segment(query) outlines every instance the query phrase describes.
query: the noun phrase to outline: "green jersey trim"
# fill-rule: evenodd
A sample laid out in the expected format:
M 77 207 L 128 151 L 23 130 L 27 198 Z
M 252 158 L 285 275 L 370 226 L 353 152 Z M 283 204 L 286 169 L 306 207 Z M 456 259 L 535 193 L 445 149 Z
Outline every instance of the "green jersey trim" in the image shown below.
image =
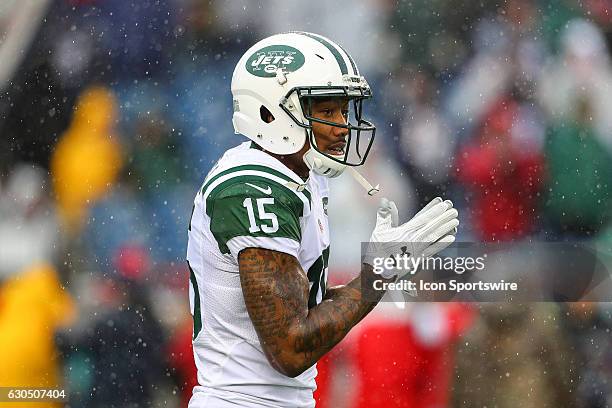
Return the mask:
M 248 174 L 254 174 L 269 178 L 283 184 L 288 183 L 286 182 L 297 183 L 292 178 L 279 171 L 266 166 L 258 165 L 239 165 L 220 172 L 210 177 L 210 179 L 206 180 L 201 190 L 202 195 L 206 200 L 207 194 L 210 194 L 209 190 L 214 189 L 219 184 L 221 179 L 225 180 L 228 178 Z M 311 193 L 305 189 L 299 192 L 288 187 L 285 187 L 301 198 L 305 198 L 308 203 L 309 209 L 311 205 Z
M 310 309 L 318 304 L 317 296 L 320 290 L 323 299 L 326 293 L 326 287 L 327 273 L 329 262 L 330 247 L 328 246 L 311 266 L 308 270 L 307 276 L 311 286 L 309 293 L 308 308 Z
M 190 274 L 190 281 L 193 288 L 194 294 L 194 300 L 193 323 L 193 339 L 195 339 L 200 332 L 202 327 L 202 322 L 200 306 L 200 300 L 199 289 L 195 275 L 195 274 L 188 260 L 187 263 Z

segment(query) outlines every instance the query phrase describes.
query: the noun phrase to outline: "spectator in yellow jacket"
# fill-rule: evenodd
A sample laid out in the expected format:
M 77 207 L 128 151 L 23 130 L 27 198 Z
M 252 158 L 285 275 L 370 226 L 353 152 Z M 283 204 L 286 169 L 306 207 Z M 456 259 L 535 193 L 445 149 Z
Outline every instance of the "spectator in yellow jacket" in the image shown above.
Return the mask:
M 76 316 L 76 309 L 71 297 L 61 284 L 53 267 L 47 264 L 34 265 L 0 283 L 0 359 L 1 363 L 0 376 L 0 387 L 57 388 L 61 388 L 61 375 L 54 338 L 56 330 L 73 322 Z M 37 403 L 27 402 L 27 407 L 55 407 L 60 405 L 53 403 Z M 14 403 L 0 402 L 0 407 L 23 407 L 24 403 Z
M 87 214 L 87 208 L 103 196 L 115 181 L 121 168 L 122 161 L 119 140 L 113 129 L 118 116 L 116 98 L 108 89 L 101 87 L 92 87 L 84 91 L 78 100 L 72 122 L 58 143 L 51 159 L 51 169 L 59 212 L 65 227 L 71 232 L 77 232 Z

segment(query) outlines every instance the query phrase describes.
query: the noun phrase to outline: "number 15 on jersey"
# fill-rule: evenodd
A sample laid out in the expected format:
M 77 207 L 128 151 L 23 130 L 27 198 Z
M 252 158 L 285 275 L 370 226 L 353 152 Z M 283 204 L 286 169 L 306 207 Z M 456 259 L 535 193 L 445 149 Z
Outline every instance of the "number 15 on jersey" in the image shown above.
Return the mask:
M 249 232 L 253 233 L 261 231 L 268 234 L 278 231 L 279 227 L 277 216 L 274 213 L 265 211 L 265 205 L 274 204 L 274 197 L 266 197 L 264 198 L 255 199 L 256 203 L 258 215 L 256 219 L 252 198 L 247 198 L 244 200 L 242 205 L 246 208 L 249 220 Z M 270 221 L 271 225 L 268 223 L 262 223 L 262 221 Z

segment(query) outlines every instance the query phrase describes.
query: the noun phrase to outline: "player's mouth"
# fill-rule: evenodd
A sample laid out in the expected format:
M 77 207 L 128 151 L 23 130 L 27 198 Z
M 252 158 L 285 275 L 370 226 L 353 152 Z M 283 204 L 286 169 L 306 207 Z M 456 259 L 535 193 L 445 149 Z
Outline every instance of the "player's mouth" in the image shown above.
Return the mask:
M 343 156 L 345 152 L 344 150 L 346 145 L 346 143 L 342 142 L 343 143 L 338 143 L 328 147 L 327 152 L 335 156 Z

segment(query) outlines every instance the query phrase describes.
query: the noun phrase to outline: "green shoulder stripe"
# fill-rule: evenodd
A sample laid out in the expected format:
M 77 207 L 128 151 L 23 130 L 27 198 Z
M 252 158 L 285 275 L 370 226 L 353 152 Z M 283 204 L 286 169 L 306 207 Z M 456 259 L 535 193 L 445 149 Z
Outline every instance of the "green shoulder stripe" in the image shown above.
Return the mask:
M 206 181 L 201 190 L 202 195 L 204 196 L 211 185 L 221 178 L 228 175 L 231 177 L 231 173 L 234 173 L 242 171 L 256 171 L 266 173 L 277 177 L 289 182 L 295 183 L 295 181 L 291 178 L 285 174 L 279 171 L 266 166 L 258 165 L 242 165 L 240 166 L 236 166 L 220 172 L 211 177 L 208 181 Z M 301 193 L 306 197 L 310 206 L 311 200 L 311 195 L 308 190 L 304 189 Z
M 288 238 L 300 242 L 301 236 L 300 218 L 304 211 L 304 203 L 292 190 L 280 183 L 265 177 L 256 175 L 240 175 L 226 180 L 214 187 L 208 194 L 206 201 L 206 213 L 210 218 L 210 229 L 218 245 L 221 252 L 225 254 L 230 252 L 227 244 L 232 238 L 241 236 L 281 238 Z

